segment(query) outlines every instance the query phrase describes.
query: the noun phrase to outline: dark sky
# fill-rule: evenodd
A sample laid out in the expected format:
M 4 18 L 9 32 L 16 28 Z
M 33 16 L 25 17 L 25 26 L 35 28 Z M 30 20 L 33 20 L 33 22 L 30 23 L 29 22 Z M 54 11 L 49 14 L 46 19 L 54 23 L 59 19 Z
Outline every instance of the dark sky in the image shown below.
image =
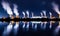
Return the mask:
M 18 9 L 21 16 L 22 15 L 21 12 L 24 11 L 29 10 L 31 12 L 34 12 L 37 16 L 39 13 L 40 12 L 43 10 L 46 10 L 48 15 L 48 12 L 52 12 L 54 16 L 57 16 L 56 12 L 55 14 L 54 12 L 51 5 L 52 2 L 56 2 L 59 6 L 60 5 L 60 1 L 58 0 L 3 0 L 4 1 L 9 2 L 11 6 L 12 10 L 13 8 L 13 6 L 11 5 L 16 4 L 18 5 Z M 0 17 L 3 16 L 7 16 L 6 10 L 5 12 L 4 9 L 2 7 L 1 2 L 3 1 L 1 0 L 0 1 Z M 37 11 L 37 14 L 36 13 Z M 31 14 L 32 13 L 30 13 L 30 14 Z

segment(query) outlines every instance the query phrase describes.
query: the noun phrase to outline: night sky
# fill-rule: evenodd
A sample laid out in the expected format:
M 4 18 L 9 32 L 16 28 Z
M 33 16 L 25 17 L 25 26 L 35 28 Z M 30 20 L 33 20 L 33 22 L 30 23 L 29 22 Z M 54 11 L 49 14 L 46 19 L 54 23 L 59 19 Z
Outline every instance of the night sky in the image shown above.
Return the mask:
M 42 10 L 46 10 L 47 14 L 47 17 L 49 17 L 49 16 L 48 12 L 52 12 L 53 16 L 57 16 L 56 17 L 58 16 L 56 12 L 52 9 L 52 2 L 54 2 L 58 4 L 59 5 L 60 5 L 60 1 L 58 0 L 3 0 L 4 1 L 8 2 L 10 5 L 13 12 L 13 4 L 17 4 L 18 5 L 18 9 L 20 16 L 22 16 L 21 12 L 22 14 L 22 11 L 24 11 L 28 10 L 31 15 L 31 12 L 34 12 L 35 15 L 38 15 L 41 11 L 42 13 Z M 4 16 L 8 16 L 8 15 L 4 9 L 3 8 L 1 4 L 1 2 L 3 1 L 1 0 L 0 1 L 0 17 Z M 36 13 L 37 11 L 37 14 Z

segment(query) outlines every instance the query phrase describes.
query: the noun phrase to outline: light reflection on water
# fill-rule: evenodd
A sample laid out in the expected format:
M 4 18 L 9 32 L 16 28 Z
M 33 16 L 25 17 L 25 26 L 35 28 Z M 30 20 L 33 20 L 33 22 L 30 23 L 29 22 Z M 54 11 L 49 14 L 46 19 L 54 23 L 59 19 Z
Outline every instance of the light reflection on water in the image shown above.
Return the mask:
M 28 32 L 29 33 L 33 32 L 33 33 L 37 32 L 40 33 L 42 35 L 41 33 L 46 34 L 46 36 L 47 36 L 47 34 L 51 35 L 51 36 L 56 35 L 58 32 L 59 31 L 58 29 L 60 28 L 57 28 L 58 27 L 58 22 L 56 22 L 52 24 L 50 22 L 47 22 L 47 23 L 31 23 L 31 22 L 23 22 L 23 21 L 21 21 L 17 23 L 15 22 L 13 25 L 12 23 L 11 24 L 7 22 L 4 23 L 4 22 L 0 22 L 0 32 L 1 34 L 0 35 L 7 36 L 7 35 L 10 35 L 12 33 L 14 36 L 17 36 L 17 34 L 20 35 L 22 32 Z M 19 32 L 20 34 L 18 34 Z M 56 30 L 57 29 L 57 30 Z M 39 32 L 38 31 L 39 31 Z M 40 32 L 41 31 L 41 32 Z M 55 33 L 54 33 L 55 32 Z M 26 34 L 26 33 L 25 33 Z M 43 35 L 44 36 L 44 35 Z

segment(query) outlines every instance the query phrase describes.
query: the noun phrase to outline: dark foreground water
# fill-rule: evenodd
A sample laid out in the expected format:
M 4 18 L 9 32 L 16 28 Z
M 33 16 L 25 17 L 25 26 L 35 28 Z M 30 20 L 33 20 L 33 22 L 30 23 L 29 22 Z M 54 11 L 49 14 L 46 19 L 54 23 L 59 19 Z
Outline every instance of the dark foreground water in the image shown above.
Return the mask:
M 50 27 L 50 22 L 49 22 L 45 24 L 37 23 L 33 23 L 33 26 L 31 22 L 29 22 L 25 24 L 22 22 L 16 23 L 18 24 L 14 23 L 14 24 L 7 22 L 0 22 L 0 36 L 59 36 L 60 25 L 59 27 L 58 22 L 56 22 L 52 24 L 51 25 Z

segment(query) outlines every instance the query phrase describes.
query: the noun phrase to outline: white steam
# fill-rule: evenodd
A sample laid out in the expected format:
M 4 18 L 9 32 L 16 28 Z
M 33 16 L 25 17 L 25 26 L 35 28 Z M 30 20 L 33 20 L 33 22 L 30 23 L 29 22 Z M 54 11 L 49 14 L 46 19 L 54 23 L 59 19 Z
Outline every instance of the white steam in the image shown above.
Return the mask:
M 42 12 L 44 13 L 44 16 L 46 16 L 46 11 L 43 10 Z
M 53 13 L 49 12 L 50 17 L 51 19 L 52 14 Z
M 24 19 L 25 16 L 25 12 L 22 12 L 23 16 Z
M 53 2 L 52 5 L 54 10 L 59 14 L 60 14 L 59 7 L 56 3 Z
M 13 13 L 8 2 L 4 2 L 4 1 L 1 3 L 3 8 L 4 8 L 4 11 L 5 9 L 10 16 L 14 14 Z
M 16 16 L 19 16 L 18 9 L 16 8 L 18 8 L 16 4 L 14 4 L 14 9 L 13 10 Z

